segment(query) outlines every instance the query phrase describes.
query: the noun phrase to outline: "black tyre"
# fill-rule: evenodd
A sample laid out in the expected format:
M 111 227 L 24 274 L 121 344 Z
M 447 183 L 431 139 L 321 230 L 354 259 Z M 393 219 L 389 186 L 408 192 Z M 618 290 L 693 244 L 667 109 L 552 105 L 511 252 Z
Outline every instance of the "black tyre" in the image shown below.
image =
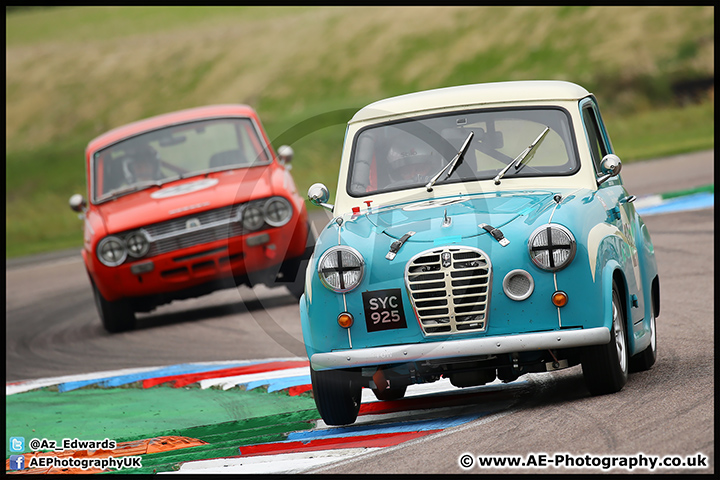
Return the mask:
M 586 385 L 592 395 L 599 395 L 619 392 L 627 382 L 629 366 L 628 345 L 624 312 L 617 287 L 613 283 L 612 304 L 613 319 L 610 342 L 605 345 L 593 346 L 586 349 L 583 356 L 582 365 L 583 374 Z
M 285 285 L 290 294 L 299 300 L 304 293 L 305 281 L 305 277 L 307 262 L 306 261 L 302 262 L 297 262 L 295 266 L 289 270 L 293 270 L 287 275 L 295 275 L 295 280 Z
M 378 400 L 383 401 L 399 400 L 399 399 L 403 398 L 408 386 L 404 385 L 400 387 L 389 387 L 382 391 L 376 389 L 372 389 L 373 392 Z
M 111 333 L 117 333 L 129 330 L 133 328 L 135 324 L 135 319 L 134 312 L 126 302 L 121 300 L 120 301 L 110 302 L 104 299 L 94 283 L 92 286 L 96 305 L 99 315 L 106 330 Z
M 282 270 L 284 278 L 294 278 L 294 280 L 285 284 L 290 294 L 299 300 L 304 292 L 307 264 L 308 266 L 308 260 L 312 253 L 315 243 L 315 237 L 308 222 L 308 230 L 306 242 L 306 249 L 304 254 L 300 257 L 284 264 Z
M 311 368 L 311 378 L 315 403 L 324 422 L 329 425 L 345 425 L 355 423 L 360 408 L 362 387 L 357 380 L 357 374 L 342 370 L 330 370 L 317 372 Z
M 644 371 L 650 369 L 655 362 L 657 357 L 657 344 L 656 321 L 654 315 L 651 319 L 650 326 L 651 343 L 647 348 L 638 354 L 630 358 L 630 371 L 635 372 Z

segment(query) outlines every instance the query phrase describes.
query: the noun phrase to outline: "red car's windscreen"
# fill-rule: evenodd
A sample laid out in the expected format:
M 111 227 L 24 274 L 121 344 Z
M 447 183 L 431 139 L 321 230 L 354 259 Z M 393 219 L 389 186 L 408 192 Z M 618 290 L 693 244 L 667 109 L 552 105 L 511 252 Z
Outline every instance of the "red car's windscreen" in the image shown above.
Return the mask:
M 94 202 L 100 202 L 156 184 L 180 178 L 185 178 L 215 170 L 245 168 L 269 163 L 271 159 L 268 147 L 250 118 L 221 118 L 174 125 L 144 133 L 119 142 L 94 154 L 91 169 Z

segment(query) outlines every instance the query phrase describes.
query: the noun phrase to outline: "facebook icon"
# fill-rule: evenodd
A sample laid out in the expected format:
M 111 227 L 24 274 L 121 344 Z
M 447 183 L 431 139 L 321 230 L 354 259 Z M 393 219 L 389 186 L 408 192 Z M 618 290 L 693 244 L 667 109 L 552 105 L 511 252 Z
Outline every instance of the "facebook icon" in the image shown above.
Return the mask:
M 20 470 L 24 469 L 24 464 L 25 460 L 23 455 L 11 455 L 10 458 L 10 466 L 12 470 Z

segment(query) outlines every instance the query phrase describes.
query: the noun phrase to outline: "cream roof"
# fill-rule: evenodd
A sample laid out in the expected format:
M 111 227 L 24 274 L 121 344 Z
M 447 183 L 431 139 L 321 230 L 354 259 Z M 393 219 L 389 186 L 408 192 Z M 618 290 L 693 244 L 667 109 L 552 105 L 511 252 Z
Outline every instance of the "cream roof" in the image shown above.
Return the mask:
M 375 102 L 364 107 L 355 114 L 349 123 L 352 123 L 406 113 L 414 113 L 451 107 L 478 105 L 496 103 L 532 101 L 577 100 L 589 95 L 586 89 L 573 83 L 564 81 L 513 81 L 459 86 L 436 89 L 393 97 Z

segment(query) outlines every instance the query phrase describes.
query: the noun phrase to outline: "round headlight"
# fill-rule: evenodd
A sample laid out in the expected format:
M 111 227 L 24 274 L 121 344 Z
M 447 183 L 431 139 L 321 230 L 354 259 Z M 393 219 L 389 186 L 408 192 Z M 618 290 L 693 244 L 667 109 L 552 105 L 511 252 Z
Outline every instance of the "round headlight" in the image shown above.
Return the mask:
M 570 231 L 563 226 L 556 224 L 542 225 L 534 231 L 529 238 L 528 247 L 530 257 L 535 265 L 542 269 L 552 271 L 557 271 L 565 267 L 573 260 L 576 249 L 576 242 L 574 237 Z
M 364 271 L 364 261 L 360 253 L 356 250 L 350 247 L 344 246 L 336 246 L 327 250 L 320 258 L 318 265 L 318 273 L 322 282 L 327 288 L 336 292 L 346 292 L 351 290 L 358 286 L 362 279 Z
M 242 219 L 243 228 L 248 231 L 253 231 L 261 228 L 265 221 L 263 212 L 257 207 L 252 205 L 244 209 Z
M 99 259 L 104 265 L 112 267 L 122 264 L 127 257 L 127 251 L 124 243 L 119 237 L 109 236 L 99 242 L 97 249 L 97 254 Z
M 267 224 L 274 227 L 279 227 L 286 224 L 290 220 L 292 213 L 292 208 L 289 202 L 284 197 L 273 197 L 265 203 L 264 210 L 264 219 Z
M 140 231 L 131 233 L 126 239 L 125 242 L 127 249 L 128 254 L 133 257 L 138 258 L 146 255 L 149 250 L 150 245 L 148 240 L 145 234 Z

